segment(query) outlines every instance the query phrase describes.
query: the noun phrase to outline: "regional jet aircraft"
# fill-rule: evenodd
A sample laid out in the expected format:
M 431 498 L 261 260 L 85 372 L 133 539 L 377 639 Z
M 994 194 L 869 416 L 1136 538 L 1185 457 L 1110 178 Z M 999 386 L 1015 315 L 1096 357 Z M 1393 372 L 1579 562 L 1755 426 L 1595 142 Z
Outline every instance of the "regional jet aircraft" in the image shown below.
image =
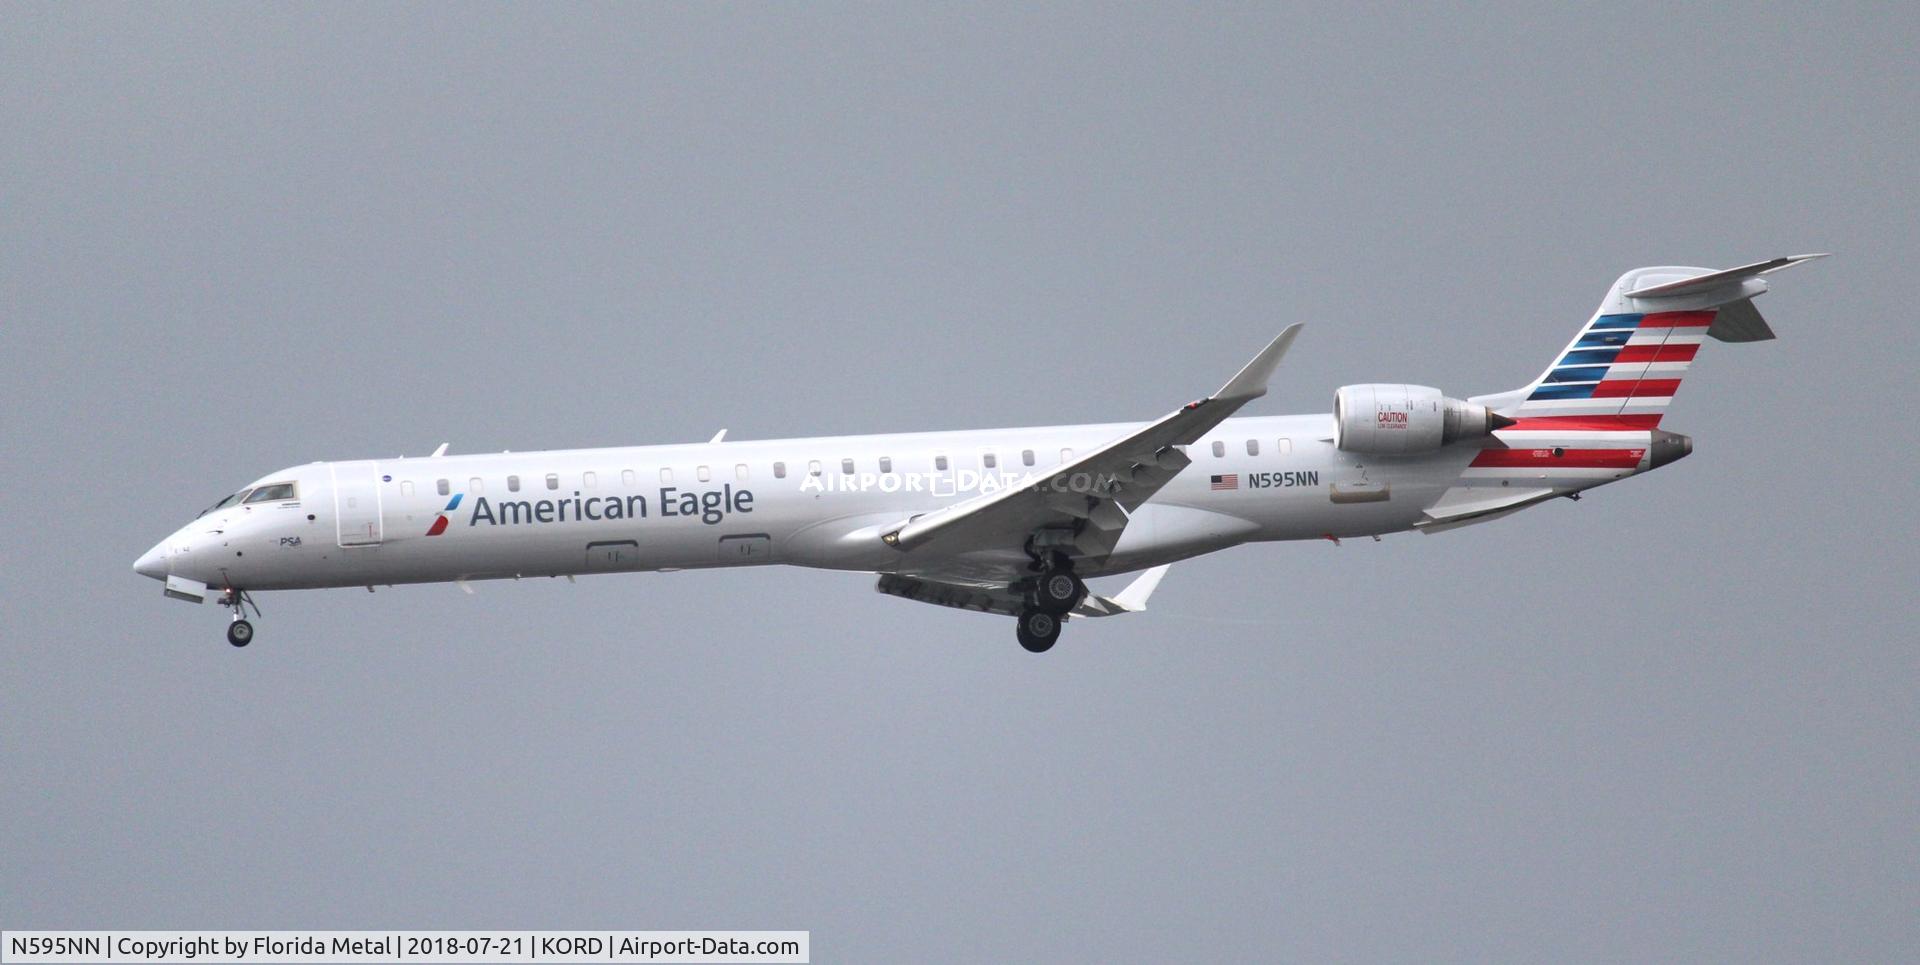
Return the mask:
M 1434 533 L 1485 521 L 1663 466 L 1691 453 L 1691 439 L 1659 425 L 1704 339 L 1746 343 L 1775 337 L 1751 301 L 1769 287 L 1762 276 L 1820 255 L 1800 255 L 1723 270 L 1652 266 L 1627 273 L 1544 372 L 1522 389 L 1461 399 L 1422 385 L 1360 384 L 1337 389 L 1330 413 L 1230 418 L 1260 395 L 1302 326 L 1287 328 L 1214 393 L 1150 422 L 747 441 L 716 436 L 706 444 L 460 455 L 309 463 L 269 474 L 223 498 L 137 559 L 134 570 L 163 582 L 166 597 L 200 603 L 211 597 L 233 612 L 226 637 L 237 648 L 253 639 L 247 611 L 257 591 L 435 582 L 780 564 L 872 572 L 879 592 L 910 600 L 1015 617 L 1018 641 L 1030 652 L 1048 651 L 1068 619 L 1139 612 L 1171 563 L 1246 542 L 1335 539 L 1413 530 Z M 1140 573 L 1111 596 L 1089 590 L 1087 578 Z

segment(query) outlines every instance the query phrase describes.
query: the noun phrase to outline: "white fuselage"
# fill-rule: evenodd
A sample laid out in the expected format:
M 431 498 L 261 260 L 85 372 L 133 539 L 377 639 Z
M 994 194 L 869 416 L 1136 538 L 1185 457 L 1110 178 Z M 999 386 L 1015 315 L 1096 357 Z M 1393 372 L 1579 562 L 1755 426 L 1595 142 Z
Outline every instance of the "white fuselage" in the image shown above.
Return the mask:
M 917 602 L 1013 616 L 1022 648 L 1039 653 L 1054 645 L 1064 619 L 1140 612 L 1172 562 L 1246 542 L 1351 537 L 1416 529 L 1430 533 L 1472 525 L 1665 465 L 1692 452 L 1691 439 L 1658 427 L 1705 341 L 1758 342 L 1775 337 L 1751 301 L 1768 290 L 1762 276 L 1820 256 L 1786 256 L 1724 270 L 1655 265 L 1626 272 L 1539 377 L 1517 390 L 1459 399 L 1430 386 L 1363 382 L 1338 388 L 1331 414 L 1234 418 L 1243 406 L 1261 396 L 1303 325 L 1288 325 L 1214 392 L 1150 422 L 750 441 L 713 440 L 705 444 L 453 456 L 308 464 L 271 475 L 227 497 L 136 560 L 135 572 L 164 581 L 167 597 L 202 602 L 213 594 L 234 613 L 227 640 L 239 648 L 251 642 L 250 591 L 776 564 L 879 573 L 875 590 Z M 1115 594 L 1095 592 L 1084 579 L 1145 570 Z
M 768 564 L 912 574 L 938 559 L 944 572 L 954 567 L 937 543 L 907 551 L 892 549 L 878 538 L 889 528 L 997 485 L 1016 485 L 1131 431 L 1130 423 L 465 455 L 309 464 L 266 476 L 242 492 L 292 482 L 293 498 L 242 501 L 207 512 L 157 545 L 135 567 L 145 575 L 186 577 L 220 589 L 270 590 Z M 1562 468 L 1544 457 L 1536 466 L 1468 470 L 1482 443 L 1452 445 L 1414 456 L 1361 455 L 1335 449 L 1329 414 L 1228 419 L 1186 450 L 1193 463 L 1131 514 L 1113 552 L 1080 571 L 1087 577 L 1132 571 L 1251 541 L 1360 536 L 1406 530 L 1421 524 L 1429 507 L 1464 486 L 1572 492 L 1646 470 L 1647 432 L 1603 432 L 1604 439 L 1576 440 L 1564 431 L 1529 443 L 1526 432 L 1500 433 L 1506 446 L 1604 446 L 1638 461 L 1601 468 Z M 978 555 L 984 573 L 1020 551 L 1009 547 Z

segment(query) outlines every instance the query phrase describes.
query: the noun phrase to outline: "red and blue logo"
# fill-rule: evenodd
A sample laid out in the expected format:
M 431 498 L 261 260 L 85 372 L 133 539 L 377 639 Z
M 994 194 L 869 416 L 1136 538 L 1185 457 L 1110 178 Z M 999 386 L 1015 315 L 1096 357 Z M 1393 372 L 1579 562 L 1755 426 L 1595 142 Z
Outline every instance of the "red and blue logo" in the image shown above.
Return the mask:
M 455 493 L 448 504 L 431 525 L 426 534 L 428 536 L 435 536 L 442 535 L 450 524 L 446 514 L 454 511 L 460 503 L 463 497 L 464 493 Z

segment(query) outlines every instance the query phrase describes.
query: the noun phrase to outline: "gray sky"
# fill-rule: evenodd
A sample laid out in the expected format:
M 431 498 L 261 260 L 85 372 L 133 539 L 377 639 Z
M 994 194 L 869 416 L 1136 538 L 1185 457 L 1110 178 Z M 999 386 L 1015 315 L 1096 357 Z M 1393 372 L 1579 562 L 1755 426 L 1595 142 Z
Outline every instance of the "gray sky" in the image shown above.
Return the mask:
M 810 928 L 818 960 L 1894 960 L 1920 946 L 1920 674 L 1914 642 L 1914 287 L 1918 16 L 1912 6 L 1506 8 L 1073 7 L 117 7 L 9 5 L 0 10 L 0 376 L 9 535 L 0 554 L 0 927 Z M 1666 263 L 1720 266 L 1810 249 L 1840 256 L 1781 276 L 1762 304 L 1781 340 L 1707 349 L 1667 422 L 1696 438 L 1694 457 L 1647 477 L 1446 536 L 1242 548 L 1174 567 L 1147 616 L 1076 624 L 1044 659 L 1016 647 L 1011 622 L 879 597 L 865 576 L 784 569 L 393 589 L 266 594 L 256 645 L 232 651 L 218 609 L 167 602 L 130 561 L 218 495 L 277 467 L 317 459 L 675 441 L 1148 418 L 1216 385 L 1285 323 L 1309 323 L 1260 413 L 1324 410 L 1338 384 L 1408 379 L 1462 395 L 1517 387 L 1541 369 L 1624 269 Z

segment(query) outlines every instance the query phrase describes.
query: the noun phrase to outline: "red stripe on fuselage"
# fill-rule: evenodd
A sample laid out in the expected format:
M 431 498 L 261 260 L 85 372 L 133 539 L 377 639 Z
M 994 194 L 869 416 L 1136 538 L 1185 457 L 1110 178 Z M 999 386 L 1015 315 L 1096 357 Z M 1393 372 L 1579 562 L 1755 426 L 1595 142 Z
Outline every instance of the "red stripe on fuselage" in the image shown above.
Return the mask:
M 1640 323 L 1639 328 L 1673 327 L 1702 327 L 1711 325 L 1715 314 L 1713 310 L 1703 311 L 1661 312 L 1644 315 Z
M 1599 415 L 1546 416 L 1518 418 L 1513 426 L 1505 427 L 1515 430 L 1571 430 L 1604 431 L 1645 430 L 1658 427 L 1662 416 L 1657 413 L 1651 414 Z
M 446 516 L 442 515 L 436 518 L 426 535 L 429 536 L 437 536 L 442 534 L 446 529 L 448 525 L 448 520 Z
M 1616 363 L 1692 361 L 1700 347 L 1695 344 L 1677 344 L 1675 345 L 1644 345 L 1623 347 L 1613 361 Z
M 1598 398 L 1641 397 L 1672 397 L 1680 383 L 1680 379 L 1624 379 L 1600 382 L 1595 385 L 1591 397 Z
M 1644 448 L 1626 449 L 1560 449 L 1561 456 L 1554 455 L 1556 450 L 1549 448 L 1532 449 L 1485 449 L 1478 454 L 1470 465 L 1479 468 L 1525 468 L 1550 470 L 1554 468 L 1634 468 L 1639 464 L 1645 452 Z

